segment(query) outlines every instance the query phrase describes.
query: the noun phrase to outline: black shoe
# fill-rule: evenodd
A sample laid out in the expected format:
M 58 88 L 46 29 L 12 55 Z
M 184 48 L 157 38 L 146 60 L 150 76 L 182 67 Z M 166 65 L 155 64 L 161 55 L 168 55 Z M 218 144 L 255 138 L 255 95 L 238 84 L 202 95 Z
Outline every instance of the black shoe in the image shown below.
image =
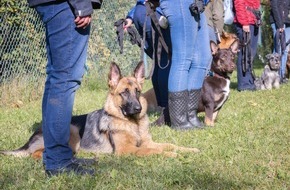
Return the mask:
M 95 170 L 93 169 L 86 169 L 81 166 L 78 164 L 72 162 L 72 163 L 65 167 L 58 169 L 50 170 L 46 170 L 45 173 L 46 173 L 48 177 L 56 176 L 62 174 L 68 174 L 73 173 L 77 175 L 87 175 L 94 176 L 95 174 Z
M 95 159 L 78 158 L 73 157 L 75 158 L 72 158 L 72 162 L 81 166 L 88 166 L 97 165 L 98 163 L 99 162 Z
M 77 158 L 74 157 L 71 159 L 72 163 L 75 163 L 81 166 L 88 166 L 97 165 L 98 163 L 99 162 L 95 159 L 78 158 Z M 45 167 L 45 162 L 43 162 L 43 166 L 45 169 L 46 165 Z
M 257 90 L 256 87 L 252 87 L 250 88 L 238 89 L 239 92 L 246 91 L 256 91 Z
M 280 84 L 287 84 L 289 80 L 288 78 L 284 78 L 280 80 Z

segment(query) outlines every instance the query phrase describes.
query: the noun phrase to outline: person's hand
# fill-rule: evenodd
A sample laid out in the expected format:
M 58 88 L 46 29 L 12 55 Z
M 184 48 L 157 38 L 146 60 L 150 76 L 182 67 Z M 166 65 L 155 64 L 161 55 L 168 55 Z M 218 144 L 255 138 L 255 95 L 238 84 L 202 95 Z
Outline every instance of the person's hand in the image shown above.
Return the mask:
M 127 31 L 127 28 L 131 26 L 133 22 L 130 18 L 127 18 L 125 21 L 125 23 L 123 27 L 124 31 Z
M 250 30 L 250 26 L 248 25 L 243 25 L 243 27 L 242 28 L 244 32 L 248 32 L 249 34 Z
M 90 24 L 91 20 L 91 15 L 87 15 L 89 16 L 81 16 L 83 17 L 77 16 L 76 19 L 74 21 L 77 27 L 78 28 L 82 28 L 84 29 Z

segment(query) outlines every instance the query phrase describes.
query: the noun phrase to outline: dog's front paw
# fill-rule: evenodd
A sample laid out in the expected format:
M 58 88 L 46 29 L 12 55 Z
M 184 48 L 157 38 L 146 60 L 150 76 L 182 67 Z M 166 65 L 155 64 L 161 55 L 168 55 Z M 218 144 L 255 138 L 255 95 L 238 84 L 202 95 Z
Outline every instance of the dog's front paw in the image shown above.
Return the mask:
M 195 153 L 199 153 L 201 151 L 197 148 L 190 148 L 190 152 Z
M 178 155 L 178 153 L 174 152 L 165 151 L 163 154 L 167 157 L 174 158 L 176 158 Z

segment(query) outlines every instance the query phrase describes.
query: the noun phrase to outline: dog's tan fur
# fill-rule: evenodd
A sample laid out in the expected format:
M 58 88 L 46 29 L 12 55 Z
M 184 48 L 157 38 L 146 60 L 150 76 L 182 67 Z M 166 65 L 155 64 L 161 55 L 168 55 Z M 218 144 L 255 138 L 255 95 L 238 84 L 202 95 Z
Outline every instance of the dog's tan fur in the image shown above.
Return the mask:
M 110 68 L 108 85 L 110 89 L 103 109 L 95 111 L 85 115 L 73 117 L 71 125 L 70 146 L 76 154 L 80 149 L 95 153 L 114 153 L 118 155 L 129 154 L 140 156 L 146 156 L 154 154 L 162 154 L 166 156 L 173 157 L 177 156 L 177 151 L 195 153 L 200 151 L 196 148 L 189 148 L 168 143 L 157 143 L 153 141 L 149 129 L 149 119 L 147 115 L 147 103 L 145 98 L 140 94 L 144 80 L 144 65 L 141 61 L 135 69 L 134 76 L 122 77 L 118 64 L 112 63 Z M 40 157 L 44 148 L 42 132 L 41 128 L 39 128 L 25 145 L 17 150 L 7 151 L 1 151 L 2 154 L 18 156 L 27 156 L 32 154 L 35 157 Z M 135 105 L 136 109 L 141 107 L 140 111 L 135 111 L 129 107 Z M 84 129 L 84 133 L 80 136 L 81 129 Z M 80 124 L 85 122 L 85 127 Z
M 234 41 L 238 40 L 238 36 L 237 38 L 236 34 L 230 33 L 223 31 L 221 35 L 221 41 L 218 45 L 220 49 L 225 49 L 229 48 Z

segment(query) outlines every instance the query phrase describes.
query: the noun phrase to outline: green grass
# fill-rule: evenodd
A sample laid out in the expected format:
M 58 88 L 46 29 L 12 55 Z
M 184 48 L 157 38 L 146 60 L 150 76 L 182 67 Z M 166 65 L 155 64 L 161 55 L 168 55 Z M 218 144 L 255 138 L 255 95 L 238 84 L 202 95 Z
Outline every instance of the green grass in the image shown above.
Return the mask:
M 98 172 L 96 177 L 65 176 L 49 178 L 45 176 L 41 161 L 36 161 L 31 158 L 17 158 L 0 155 L 0 189 L 139 189 L 227 189 L 290 189 L 290 84 L 284 85 L 278 90 L 250 92 L 239 92 L 235 89 L 236 83 L 236 73 L 234 73 L 230 98 L 221 111 L 214 127 L 203 130 L 181 132 L 173 130 L 168 127 L 154 127 L 150 128 L 154 140 L 158 142 L 170 142 L 180 145 L 198 148 L 202 151 L 198 154 L 182 154 L 175 158 L 168 158 L 158 155 L 140 158 L 133 156 L 125 156 L 119 157 L 112 155 L 99 155 L 99 164 L 95 167 Z M 6 106 L 0 108 L 0 149 L 14 149 L 24 144 L 41 121 L 41 100 L 22 104 L 19 108 Z M 83 87 L 77 93 L 74 110 L 74 114 L 86 113 L 102 107 L 107 93 L 107 88 L 103 80 L 95 84 L 95 80 L 88 79 L 84 81 Z M 91 154 L 80 153 L 79 157 L 91 157 Z M 146 81 L 145 90 L 151 87 L 150 82 Z M 154 114 L 149 117 L 153 121 L 158 116 Z M 204 114 L 200 114 L 200 118 L 204 119 Z

